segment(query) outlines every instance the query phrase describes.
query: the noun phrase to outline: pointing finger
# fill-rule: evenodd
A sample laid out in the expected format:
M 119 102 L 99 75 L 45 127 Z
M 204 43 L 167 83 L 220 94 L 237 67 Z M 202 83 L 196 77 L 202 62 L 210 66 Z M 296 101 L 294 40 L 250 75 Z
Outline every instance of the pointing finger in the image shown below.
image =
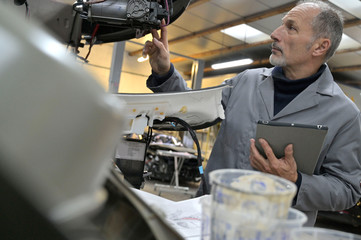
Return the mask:
M 161 40 L 166 50 L 168 51 L 169 47 L 168 49 L 168 43 L 167 28 L 165 24 L 165 20 L 163 19 L 162 18 L 161 27 Z

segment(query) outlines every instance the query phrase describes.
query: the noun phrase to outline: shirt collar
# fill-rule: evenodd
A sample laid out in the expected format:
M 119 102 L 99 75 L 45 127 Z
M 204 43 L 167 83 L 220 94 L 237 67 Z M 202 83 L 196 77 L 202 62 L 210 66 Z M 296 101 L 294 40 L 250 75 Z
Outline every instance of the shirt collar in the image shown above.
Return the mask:
M 324 71 L 322 73 L 314 84 L 317 83 L 317 89 L 316 91 L 321 94 L 332 96 L 334 93 L 333 94 L 334 89 L 332 85 L 334 84 L 334 80 L 331 72 L 327 64 L 323 64 L 325 67 Z M 276 67 L 272 68 L 262 68 L 262 72 L 260 74 L 264 76 L 264 80 L 265 80 L 272 76 L 272 73 L 275 68 Z
M 272 76 L 277 78 L 281 80 L 289 82 L 290 81 L 310 81 L 310 82 L 314 81 L 320 77 L 326 68 L 326 64 L 322 64 L 321 66 L 316 73 L 308 77 L 300 79 L 295 80 L 291 80 L 287 78 L 284 74 L 283 68 L 278 66 L 273 69 L 272 72 Z

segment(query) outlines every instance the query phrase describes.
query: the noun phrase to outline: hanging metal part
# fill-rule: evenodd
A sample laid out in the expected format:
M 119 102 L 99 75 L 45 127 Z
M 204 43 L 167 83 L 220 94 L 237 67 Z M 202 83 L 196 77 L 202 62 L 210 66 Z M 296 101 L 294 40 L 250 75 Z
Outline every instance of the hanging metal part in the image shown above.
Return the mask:
M 164 6 L 157 1 L 137 0 L 108 0 L 106 1 L 77 1 L 74 5 L 74 10 L 80 11 L 83 18 L 91 22 L 97 22 L 118 25 L 128 25 L 135 26 L 142 29 L 152 27 L 159 28 L 162 19 L 167 18 L 169 14 L 172 14 L 172 3 L 168 6 Z M 165 9 L 169 8 L 169 12 Z

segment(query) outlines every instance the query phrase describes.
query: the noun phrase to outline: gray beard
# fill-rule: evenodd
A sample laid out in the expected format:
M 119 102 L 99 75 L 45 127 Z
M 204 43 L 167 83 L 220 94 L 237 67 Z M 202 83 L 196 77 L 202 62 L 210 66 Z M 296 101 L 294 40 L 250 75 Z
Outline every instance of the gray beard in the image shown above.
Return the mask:
M 275 57 L 273 57 L 272 53 L 269 58 L 270 63 L 274 66 L 277 66 L 282 67 L 286 66 L 286 63 L 284 58 L 281 58 L 279 59 Z

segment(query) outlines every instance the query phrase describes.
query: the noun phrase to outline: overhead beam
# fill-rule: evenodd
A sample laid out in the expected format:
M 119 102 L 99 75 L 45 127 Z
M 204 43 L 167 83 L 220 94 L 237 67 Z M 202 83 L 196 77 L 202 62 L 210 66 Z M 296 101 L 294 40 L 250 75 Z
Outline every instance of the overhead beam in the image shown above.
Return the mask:
M 343 84 L 345 84 L 357 86 L 361 86 L 361 82 L 359 82 L 355 80 L 339 80 L 338 78 L 337 82 L 339 82 Z
M 208 2 L 211 0 L 193 0 L 189 5 L 187 8 L 187 9 L 191 9 L 198 6 Z
M 261 46 L 265 45 L 270 44 L 273 42 L 271 39 L 267 40 L 253 43 L 247 43 L 234 46 L 230 47 L 222 48 L 205 52 L 194 54 L 190 55 L 190 57 L 198 59 L 201 59 L 205 57 L 214 55 L 223 54 L 230 52 L 238 51 L 254 47 Z M 174 63 L 183 61 L 187 60 L 186 58 L 182 57 L 179 57 L 171 59 L 171 62 Z
M 357 48 L 353 48 L 341 49 L 336 51 L 336 54 L 340 54 L 354 52 L 361 51 L 361 47 L 355 47 Z
M 355 18 L 356 19 L 351 19 L 344 22 L 344 28 L 348 28 L 361 25 L 361 19 Z
M 341 67 L 332 68 L 331 71 L 334 72 L 338 72 L 353 71 L 361 70 L 361 65 L 355 65 L 351 66 L 347 66 Z
M 213 27 L 209 28 L 196 32 L 191 33 L 187 35 L 181 36 L 177 38 L 173 39 L 169 41 L 169 44 L 174 44 L 180 42 L 189 40 L 195 38 L 200 37 L 211 34 L 215 32 L 217 32 L 227 28 L 242 24 L 254 22 L 263 19 L 282 13 L 286 12 L 293 8 L 296 4 L 297 1 L 283 5 L 279 7 L 264 11 L 246 17 L 221 24 L 217 25 Z

